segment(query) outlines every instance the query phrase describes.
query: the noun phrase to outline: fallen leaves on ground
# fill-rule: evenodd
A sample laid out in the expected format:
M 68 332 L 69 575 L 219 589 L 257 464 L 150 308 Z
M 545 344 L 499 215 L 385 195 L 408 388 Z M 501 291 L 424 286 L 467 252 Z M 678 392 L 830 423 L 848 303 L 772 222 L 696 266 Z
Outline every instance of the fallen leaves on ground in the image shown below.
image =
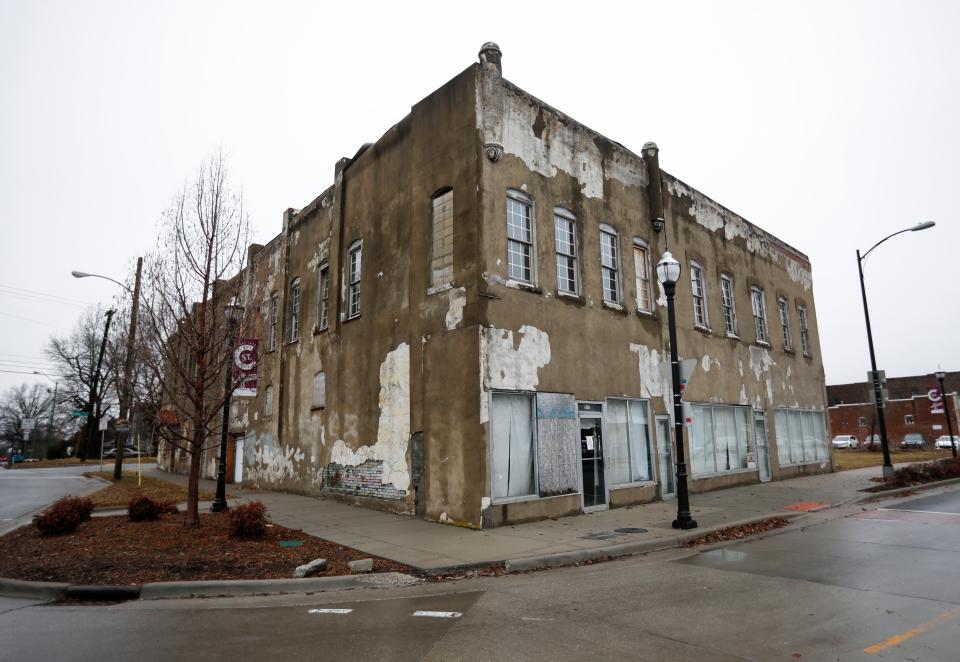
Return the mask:
M 694 546 L 741 539 L 767 531 L 783 527 L 787 525 L 788 521 L 782 518 L 773 518 L 754 523 L 720 529 L 714 532 L 705 535 L 685 544 L 686 548 Z
M 294 568 L 317 558 L 327 558 L 327 569 L 321 576 L 350 575 L 348 561 L 374 558 L 374 572 L 413 572 L 409 567 L 277 525 L 271 525 L 266 536 L 259 540 L 238 540 L 230 537 L 228 512 L 202 514 L 200 528 L 184 528 L 182 515 L 165 515 L 159 521 L 131 523 L 125 516 L 97 517 L 81 524 L 72 535 L 41 537 L 34 526 L 22 527 L 0 538 L 0 576 L 22 580 L 124 585 L 163 581 L 292 578 Z M 280 547 L 279 540 L 303 540 L 302 546 L 288 548 Z
M 930 462 L 911 464 L 896 470 L 889 478 L 883 479 L 881 484 L 862 490 L 868 492 L 880 492 L 960 477 L 960 459 L 949 458 Z
M 91 472 L 84 475 L 100 478 L 112 483 L 88 496 L 94 501 L 95 507 L 126 507 L 134 495 L 142 494 L 158 501 L 166 501 L 181 502 L 187 499 L 187 489 L 180 485 L 160 479 L 144 476 L 138 486 L 137 471 L 132 471 L 128 469 L 122 475 L 121 481 L 114 483 L 111 472 Z M 201 490 L 199 496 L 201 501 L 214 499 L 214 494 Z

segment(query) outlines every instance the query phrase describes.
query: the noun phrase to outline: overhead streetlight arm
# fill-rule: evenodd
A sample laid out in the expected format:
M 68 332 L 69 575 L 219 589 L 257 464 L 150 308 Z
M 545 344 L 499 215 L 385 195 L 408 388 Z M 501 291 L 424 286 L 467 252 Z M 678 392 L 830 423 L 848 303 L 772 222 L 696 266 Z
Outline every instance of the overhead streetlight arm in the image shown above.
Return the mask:
M 128 292 L 132 294 L 132 290 L 126 285 L 112 278 L 106 276 L 95 274 L 77 271 L 71 271 L 71 275 L 75 278 L 79 278 L 94 277 L 104 279 L 112 282 L 118 285 L 124 289 Z
M 891 238 L 898 235 L 909 231 L 913 232 L 927 229 L 935 225 L 935 221 L 926 221 L 893 233 L 882 239 L 871 247 L 871 248 L 861 255 L 859 259 L 861 262 L 866 259 L 869 254 L 880 245 Z

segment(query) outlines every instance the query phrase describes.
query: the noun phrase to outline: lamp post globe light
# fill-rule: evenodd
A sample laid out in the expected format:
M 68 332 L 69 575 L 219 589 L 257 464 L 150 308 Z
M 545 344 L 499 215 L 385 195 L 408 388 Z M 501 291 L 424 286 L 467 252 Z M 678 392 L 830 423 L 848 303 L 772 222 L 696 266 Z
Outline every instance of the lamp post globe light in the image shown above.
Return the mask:
M 225 496 L 227 443 L 229 428 L 230 411 L 233 386 L 233 352 L 236 344 L 237 326 L 244 312 L 243 306 L 232 303 L 224 307 L 225 318 L 228 324 L 228 344 L 226 348 L 229 357 L 226 363 L 224 383 L 224 393 L 217 474 L 216 494 L 210 508 L 211 512 L 220 512 L 228 508 Z
M 877 366 L 864 282 L 863 262 L 873 250 L 891 238 L 903 233 L 921 231 L 935 226 L 935 221 L 926 221 L 890 234 L 879 241 L 861 255 L 860 251 L 856 250 L 862 298 L 871 364 L 871 377 L 877 413 L 877 420 L 880 432 L 883 457 L 883 478 L 890 478 L 894 472 L 890 456 L 888 439 L 885 422 L 882 384 Z
M 656 268 L 657 277 L 664 289 L 667 301 L 673 399 L 675 431 L 677 491 L 677 518 L 671 523 L 674 529 L 691 529 L 699 526 L 690 514 L 687 480 L 687 471 L 683 441 L 683 431 L 684 423 L 680 384 L 680 367 L 677 346 L 677 333 L 674 300 L 676 286 L 682 271 L 682 267 L 669 251 L 665 251 Z
M 938 370 L 935 374 L 939 384 L 941 398 L 944 414 L 946 418 L 947 428 L 951 444 L 952 455 L 955 459 L 958 455 L 957 450 L 957 445 L 954 437 L 949 407 L 947 403 L 947 398 L 944 385 L 945 375 L 945 371 Z

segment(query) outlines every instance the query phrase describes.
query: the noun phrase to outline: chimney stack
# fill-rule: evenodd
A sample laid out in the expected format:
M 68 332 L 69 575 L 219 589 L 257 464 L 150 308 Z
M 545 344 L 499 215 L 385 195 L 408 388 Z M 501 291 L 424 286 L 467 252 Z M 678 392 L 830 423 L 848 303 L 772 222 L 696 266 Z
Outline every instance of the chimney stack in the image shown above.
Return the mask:
M 481 48 L 479 52 L 479 59 L 480 63 L 486 66 L 491 66 L 495 67 L 498 73 L 502 75 L 502 66 L 501 62 L 502 56 L 502 52 L 497 44 L 493 42 L 486 42 Z

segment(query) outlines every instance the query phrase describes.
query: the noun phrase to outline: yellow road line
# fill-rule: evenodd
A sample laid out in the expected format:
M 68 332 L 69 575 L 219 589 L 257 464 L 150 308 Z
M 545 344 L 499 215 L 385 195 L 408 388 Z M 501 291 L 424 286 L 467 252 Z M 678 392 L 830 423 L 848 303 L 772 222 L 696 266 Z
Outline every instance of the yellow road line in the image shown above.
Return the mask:
M 951 610 L 925 623 L 919 625 L 898 635 L 895 635 L 883 641 L 863 649 L 863 653 L 874 654 L 891 647 L 896 646 L 916 636 L 947 622 L 960 614 L 960 607 Z

